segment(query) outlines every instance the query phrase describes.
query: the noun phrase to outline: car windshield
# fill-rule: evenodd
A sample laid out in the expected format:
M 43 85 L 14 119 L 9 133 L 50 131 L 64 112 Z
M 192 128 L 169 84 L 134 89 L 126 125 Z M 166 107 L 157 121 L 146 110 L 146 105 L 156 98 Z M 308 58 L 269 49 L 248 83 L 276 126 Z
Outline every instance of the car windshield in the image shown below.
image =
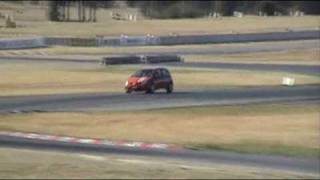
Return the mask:
M 138 71 L 131 76 L 133 77 L 148 77 L 152 76 L 152 70 L 140 70 Z

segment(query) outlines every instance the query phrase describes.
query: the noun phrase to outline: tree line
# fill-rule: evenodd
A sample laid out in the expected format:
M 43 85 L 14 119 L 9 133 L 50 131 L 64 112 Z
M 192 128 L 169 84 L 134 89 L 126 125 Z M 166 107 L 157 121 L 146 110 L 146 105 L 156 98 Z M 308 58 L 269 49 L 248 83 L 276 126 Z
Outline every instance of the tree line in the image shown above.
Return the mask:
M 288 15 L 294 11 L 302 11 L 307 14 L 320 14 L 320 3 L 316 1 L 235 1 L 205 0 L 197 1 L 199 0 L 186 0 L 174 1 L 176 0 L 166 1 L 149 0 L 141 1 L 133 1 L 127 0 L 126 2 L 129 7 L 139 8 L 144 16 L 151 18 L 161 19 L 172 18 L 187 18 L 208 16 L 207 15 L 213 12 L 218 13 L 223 16 L 231 16 L 236 11 L 248 14 L 257 14 L 262 13 L 269 16 L 282 14 L 283 15 Z M 99 8 L 112 8 L 115 1 L 94 1 L 74 0 L 72 1 L 49 1 L 49 19 L 55 21 L 70 21 L 70 6 L 77 7 L 78 16 L 77 21 L 96 21 L 96 10 Z M 89 13 L 85 13 L 88 8 Z
M 59 1 L 49 1 L 48 6 L 48 16 L 49 20 L 54 21 L 73 21 L 88 22 L 86 21 L 92 22 L 96 22 L 97 20 L 96 16 L 96 12 L 98 8 L 107 8 L 112 7 L 113 1 L 97 1 L 89 0 L 91 1 L 79 0 L 72 0 L 64 1 L 66 0 L 61 0 Z M 70 10 L 71 8 L 75 8 L 77 12 L 77 18 L 75 19 L 71 19 Z
M 232 16 L 235 11 L 241 12 L 247 14 L 251 14 L 258 15 L 260 11 L 265 14 L 270 16 L 275 15 L 275 11 L 278 14 L 289 15 L 293 11 L 302 11 L 308 14 L 319 14 L 320 8 L 320 3 L 316 1 L 217 1 L 202 0 L 200 1 L 161 1 L 152 0 L 148 1 L 127 1 L 128 5 L 132 7 L 138 7 L 145 16 L 153 18 L 183 18 L 202 17 L 214 12 L 221 14 L 223 16 Z

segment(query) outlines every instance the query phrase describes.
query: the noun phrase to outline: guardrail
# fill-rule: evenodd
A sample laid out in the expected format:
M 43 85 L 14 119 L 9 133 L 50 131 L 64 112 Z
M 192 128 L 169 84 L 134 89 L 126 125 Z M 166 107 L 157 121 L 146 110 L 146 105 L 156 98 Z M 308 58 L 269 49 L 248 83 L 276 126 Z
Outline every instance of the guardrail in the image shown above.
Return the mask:
M 179 62 L 183 62 L 184 61 L 180 56 L 174 55 L 148 55 L 146 56 L 141 56 L 141 59 L 142 63 L 150 64 L 161 63 Z
M 110 65 L 129 64 L 145 64 L 164 63 L 177 62 L 181 62 L 185 61 L 179 56 L 175 55 L 141 55 L 139 56 L 119 56 L 103 57 L 102 60 L 101 64 L 106 65 Z
M 257 33 L 235 34 L 229 34 L 207 35 L 193 35 L 171 36 L 130 36 L 110 37 L 101 37 L 88 39 L 82 38 L 64 38 L 48 38 L 48 45 L 56 45 L 79 46 L 139 46 L 162 45 L 173 45 L 196 44 L 221 43 L 253 42 L 266 41 L 299 40 L 320 39 L 320 30 L 305 30 L 303 31 L 275 32 L 265 33 Z
M 45 38 L 41 37 L 31 37 L 27 38 L 11 39 L 0 39 L 0 50 L 9 49 L 18 49 L 35 48 L 46 47 L 47 45 L 45 41 Z
M 107 65 L 124 64 L 140 64 L 141 62 L 141 57 L 137 56 L 119 56 L 115 57 L 103 57 L 102 60 L 102 64 Z

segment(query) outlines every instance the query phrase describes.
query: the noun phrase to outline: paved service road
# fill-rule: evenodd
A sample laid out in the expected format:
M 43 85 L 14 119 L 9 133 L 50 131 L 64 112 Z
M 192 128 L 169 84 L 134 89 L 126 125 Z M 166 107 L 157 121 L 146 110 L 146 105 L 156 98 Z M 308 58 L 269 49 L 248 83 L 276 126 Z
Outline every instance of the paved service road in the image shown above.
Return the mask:
M 220 45 L 218 44 L 212 47 L 206 47 L 206 45 L 195 47 L 197 48 L 187 48 L 188 44 L 182 48 L 175 48 L 175 45 L 170 48 L 165 52 L 180 55 L 199 55 L 222 54 L 234 54 L 243 53 L 266 52 L 274 52 L 290 50 L 299 49 L 307 49 L 320 47 L 320 40 L 306 40 L 304 41 L 283 41 L 279 42 L 275 41 L 266 43 L 256 43 L 254 42 L 250 43 L 236 44 L 238 43 Z M 158 52 L 160 51 L 149 50 L 144 54 L 162 54 Z M 132 53 L 121 53 L 122 55 L 125 54 L 131 55 L 132 54 L 138 54 L 134 52 Z M 120 53 L 118 53 L 111 53 L 116 55 Z
M 96 56 L 92 55 L 73 55 L 51 56 L 0 56 L 0 62 L 21 61 L 49 62 L 70 63 L 89 63 L 96 64 L 100 63 L 103 56 L 114 55 L 129 55 L 152 54 L 176 54 L 180 55 L 195 54 L 227 54 L 238 53 L 261 52 L 266 52 L 281 51 L 297 49 L 304 49 L 320 47 L 320 40 L 307 40 L 305 41 L 293 41 L 279 42 L 257 43 L 234 44 L 220 45 L 213 45 L 213 47 L 200 46 L 196 48 L 191 48 L 187 46 L 179 47 L 163 47 L 164 51 L 160 52 L 147 47 L 144 53 L 129 52 L 107 53 L 103 55 Z M 167 66 L 174 66 L 202 68 L 203 67 L 208 68 L 231 69 L 245 70 L 264 71 L 277 71 L 288 72 L 320 76 L 320 65 L 296 65 L 274 64 L 260 64 L 226 63 L 220 63 L 216 62 L 206 63 L 191 63 L 167 64 Z M 158 66 L 163 64 L 154 64 Z
M 219 89 L 203 91 L 180 91 L 169 94 L 160 91 L 155 94 L 150 94 L 136 93 L 132 94 L 116 93 L 87 93 L 73 94 L 51 95 L 18 96 L 0 97 L 0 112 L 4 113 L 12 111 L 93 111 L 122 110 L 127 110 L 148 109 L 161 108 L 178 107 L 204 105 L 228 105 L 237 104 L 258 103 L 284 101 L 292 101 L 314 99 L 320 99 L 320 86 L 316 85 L 310 85 L 308 86 L 300 86 L 286 87 L 280 86 L 262 87 Z
M 180 67 L 203 68 L 207 68 L 224 69 L 237 70 L 260 71 L 285 72 L 302 74 L 318 76 L 320 75 L 320 65 L 296 65 L 290 64 L 292 65 L 282 64 L 261 64 L 255 63 L 257 64 L 251 63 L 233 63 L 211 62 L 187 62 L 183 63 L 172 63 L 150 64 L 146 64 L 146 66 L 161 66 L 170 68 L 171 67 Z M 17 61 L 33 61 L 41 63 L 46 63 L 50 62 L 55 63 L 64 63 L 70 65 L 70 63 L 80 63 L 97 64 L 102 61 L 95 59 L 90 60 L 68 59 L 53 58 L 43 57 L 33 58 L 17 57 L 13 57 L 2 59 L 0 56 L 0 62 Z M 144 64 L 139 64 L 139 66 L 144 66 Z M 118 66 L 117 64 L 113 66 Z
M 319 38 L 315 40 L 309 40 L 287 41 L 279 41 L 267 42 L 261 43 L 262 42 L 240 43 L 216 44 L 197 45 L 196 47 L 191 46 L 193 45 L 173 46 L 146 46 L 143 51 L 141 51 L 138 53 L 133 51 L 131 52 L 117 50 L 117 52 L 107 52 L 99 55 L 103 56 L 112 55 L 125 55 L 148 54 L 167 54 L 190 55 L 195 54 L 193 55 L 220 54 L 234 54 L 241 53 L 264 52 L 277 52 L 279 51 L 307 49 L 320 47 L 320 43 Z M 12 54 L 8 53 L 1 53 L 0 58 L 5 58 L 7 54 L 14 55 L 15 53 Z M 81 56 L 87 56 L 87 54 L 82 54 L 80 53 L 72 55 Z M 21 55 L 29 55 L 27 53 Z M 155 48 L 160 47 L 160 50 Z

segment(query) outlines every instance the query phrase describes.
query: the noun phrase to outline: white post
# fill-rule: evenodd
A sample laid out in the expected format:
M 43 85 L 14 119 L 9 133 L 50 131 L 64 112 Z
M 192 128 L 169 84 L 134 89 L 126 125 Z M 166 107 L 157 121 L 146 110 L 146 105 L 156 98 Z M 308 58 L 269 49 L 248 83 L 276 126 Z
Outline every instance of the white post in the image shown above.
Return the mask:
M 289 86 L 293 86 L 295 83 L 295 79 L 293 78 L 287 77 L 283 77 L 282 81 L 282 85 Z

